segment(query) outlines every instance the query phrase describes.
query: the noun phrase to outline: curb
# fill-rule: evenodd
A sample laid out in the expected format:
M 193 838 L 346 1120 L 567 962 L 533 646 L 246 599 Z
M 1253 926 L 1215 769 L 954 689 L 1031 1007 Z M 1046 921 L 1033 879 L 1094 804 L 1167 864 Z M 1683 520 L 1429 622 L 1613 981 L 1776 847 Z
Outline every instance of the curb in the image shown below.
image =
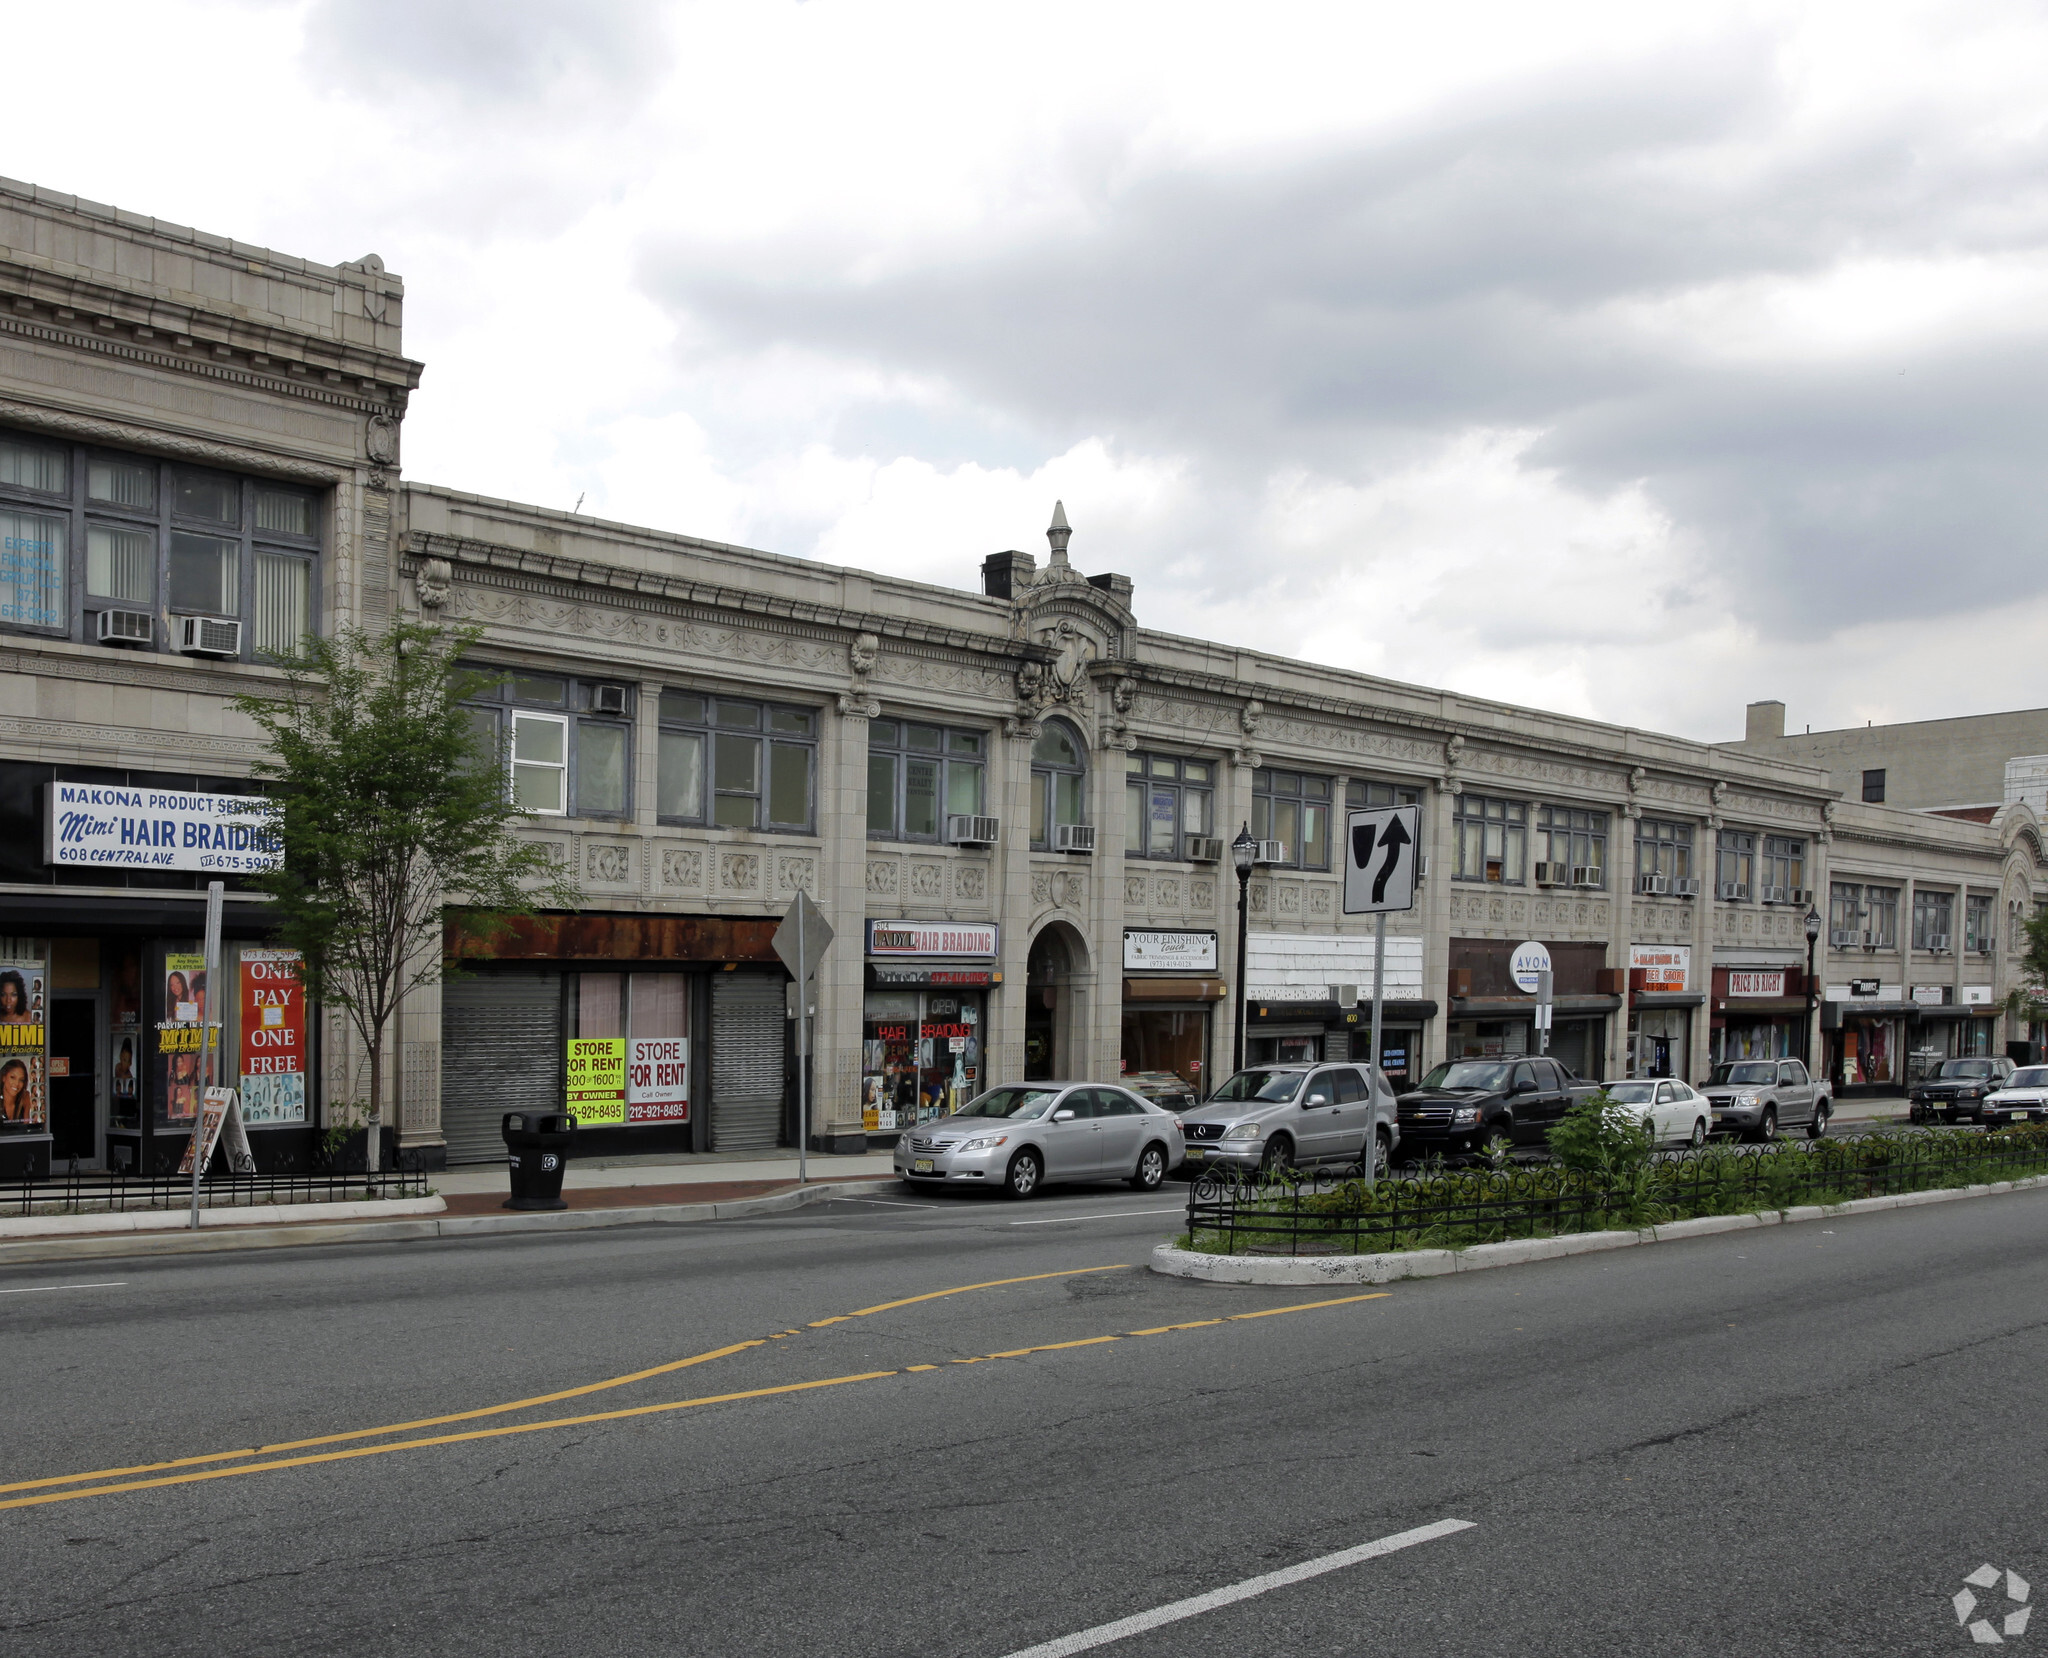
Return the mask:
M 382 1219 L 388 1217 L 440 1214 L 447 1206 L 439 1195 L 420 1198 L 309 1203 L 200 1209 L 201 1229 L 271 1226 L 281 1224 Z M 189 1231 L 190 1210 L 151 1209 L 119 1212 L 16 1216 L 0 1219 L 0 1240 L 56 1238 L 84 1235 Z
M 1377 1284 L 1400 1280 L 1435 1277 L 1773 1225 L 1790 1224 L 2022 1191 L 2048 1189 L 2048 1175 L 2015 1181 L 1881 1196 L 1828 1206 L 1806 1205 L 1780 1211 L 1698 1218 L 1635 1231 L 1621 1230 L 1477 1245 L 1461 1250 L 1434 1249 L 1351 1256 L 1217 1256 L 1160 1245 L 1153 1250 L 1149 1265 L 1153 1272 L 1210 1282 L 1267 1285 Z
M 398 1242 L 560 1232 L 578 1232 L 627 1226 L 684 1224 L 782 1213 L 855 1192 L 898 1184 L 893 1178 L 820 1183 L 780 1193 L 713 1203 L 656 1205 L 575 1211 L 529 1212 L 384 1221 L 320 1221 L 301 1224 L 145 1234 L 101 1233 L 89 1236 L 39 1238 L 0 1243 L 0 1266 L 53 1260 L 172 1255 L 319 1245 Z

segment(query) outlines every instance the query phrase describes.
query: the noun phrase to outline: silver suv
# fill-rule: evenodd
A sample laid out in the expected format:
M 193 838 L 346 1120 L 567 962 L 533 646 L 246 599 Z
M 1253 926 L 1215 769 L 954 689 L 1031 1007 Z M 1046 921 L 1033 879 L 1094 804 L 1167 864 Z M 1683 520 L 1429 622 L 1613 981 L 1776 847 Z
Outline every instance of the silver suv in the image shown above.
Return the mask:
M 1395 1098 L 1383 1076 L 1371 1067 L 1361 1064 L 1267 1065 L 1237 1072 L 1200 1106 L 1181 1113 L 1189 1170 L 1212 1163 L 1244 1168 L 1362 1162 L 1371 1146 L 1376 1174 L 1384 1174 L 1399 1141 Z
M 1803 1127 L 1809 1138 L 1819 1139 L 1825 1132 L 1833 1106 L 1825 1085 L 1811 1078 L 1802 1062 L 1795 1059 L 1729 1061 L 1716 1065 L 1702 1090 L 1712 1105 L 1714 1130 L 1763 1141 L 1775 1140 L 1784 1128 Z

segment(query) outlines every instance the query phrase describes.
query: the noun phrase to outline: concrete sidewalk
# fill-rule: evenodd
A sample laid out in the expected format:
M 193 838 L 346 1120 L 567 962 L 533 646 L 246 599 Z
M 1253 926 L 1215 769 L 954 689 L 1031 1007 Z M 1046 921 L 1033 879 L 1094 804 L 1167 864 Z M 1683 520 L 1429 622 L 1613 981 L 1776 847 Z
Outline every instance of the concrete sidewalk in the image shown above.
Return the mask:
M 569 1161 L 564 1180 L 564 1196 L 574 1203 L 579 1193 L 621 1188 L 743 1184 L 792 1185 L 798 1180 L 799 1162 L 794 1150 L 773 1152 L 631 1157 Z M 500 1200 L 509 1194 L 509 1177 L 503 1158 L 489 1163 L 465 1165 L 428 1176 L 429 1187 L 445 1196 L 495 1194 Z M 885 1150 L 850 1156 L 810 1155 L 807 1172 L 811 1181 L 893 1177 L 892 1153 Z

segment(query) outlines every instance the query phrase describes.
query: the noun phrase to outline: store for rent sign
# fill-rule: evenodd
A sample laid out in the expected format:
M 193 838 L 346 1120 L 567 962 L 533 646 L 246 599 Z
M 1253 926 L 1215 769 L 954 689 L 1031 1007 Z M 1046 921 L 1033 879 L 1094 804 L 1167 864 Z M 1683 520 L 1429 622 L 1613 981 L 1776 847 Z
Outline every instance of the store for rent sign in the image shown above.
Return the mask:
M 566 1071 L 566 1107 L 580 1126 L 623 1126 L 627 1120 L 627 1044 L 624 1038 L 578 1038 L 567 1042 Z
M 626 1070 L 626 1120 L 631 1124 L 688 1122 L 689 1118 L 687 1056 L 687 1038 L 637 1038 L 630 1040 Z
M 241 954 L 240 1015 L 240 1114 L 247 1125 L 302 1123 L 306 1120 L 306 1020 L 300 956 L 296 950 L 244 949 Z
M 1653 945 L 1631 944 L 1629 968 L 1642 975 L 1641 989 L 1646 992 L 1684 992 L 1688 985 L 1690 947 L 1678 945 Z
M 46 787 L 45 860 L 52 864 L 207 871 L 219 873 L 260 871 L 280 864 L 283 849 L 270 821 L 271 804 L 263 798 L 54 782 Z

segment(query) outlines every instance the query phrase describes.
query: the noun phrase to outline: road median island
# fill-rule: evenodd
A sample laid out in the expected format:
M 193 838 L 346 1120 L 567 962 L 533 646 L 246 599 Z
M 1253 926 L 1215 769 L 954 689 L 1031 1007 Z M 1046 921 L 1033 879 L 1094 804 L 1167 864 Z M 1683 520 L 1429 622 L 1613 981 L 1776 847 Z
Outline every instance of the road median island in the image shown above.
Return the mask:
M 1921 1131 L 1846 1142 L 1707 1149 L 1594 1168 L 1556 1166 L 1438 1171 L 1422 1179 L 1380 1183 L 1322 1176 L 1199 1182 L 1190 1191 L 1187 1232 L 1153 1252 L 1154 1271 L 1212 1281 L 1279 1284 L 1381 1282 L 1480 1269 L 1654 1242 L 2048 1186 L 2048 1128 L 2031 1126 L 1991 1134 Z
M 28 1219 L 0 1220 L 0 1266 L 57 1260 L 528 1234 L 551 1234 L 640 1225 L 669 1225 L 777 1214 L 868 1189 L 896 1186 L 894 1179 L 853 1178 L 809 1182 L 710 1182 L 672 1186 L 591 1188 L 570 1192 L 571 1208 L 554 1212 L 507 1212 L 498 1199 L 471 1194 L 373 1203 L 298 1205 L 268 1213 L 256 1207 L 202 1212 L 202 1229 L 190 1231 L 187 1217 L 162 1211 L 128 1217 L 131 1224 L 117 1230 L 121 1216 L 99 1214 L 34 1218 L 39 1233 L 23 1235 Z M 50 1220 L 80 1223 L 75 1229 L 52 1234 L 45 1224 Z M 155 1223 L 150 1230 L 132 1224 L 146 1219 Z

